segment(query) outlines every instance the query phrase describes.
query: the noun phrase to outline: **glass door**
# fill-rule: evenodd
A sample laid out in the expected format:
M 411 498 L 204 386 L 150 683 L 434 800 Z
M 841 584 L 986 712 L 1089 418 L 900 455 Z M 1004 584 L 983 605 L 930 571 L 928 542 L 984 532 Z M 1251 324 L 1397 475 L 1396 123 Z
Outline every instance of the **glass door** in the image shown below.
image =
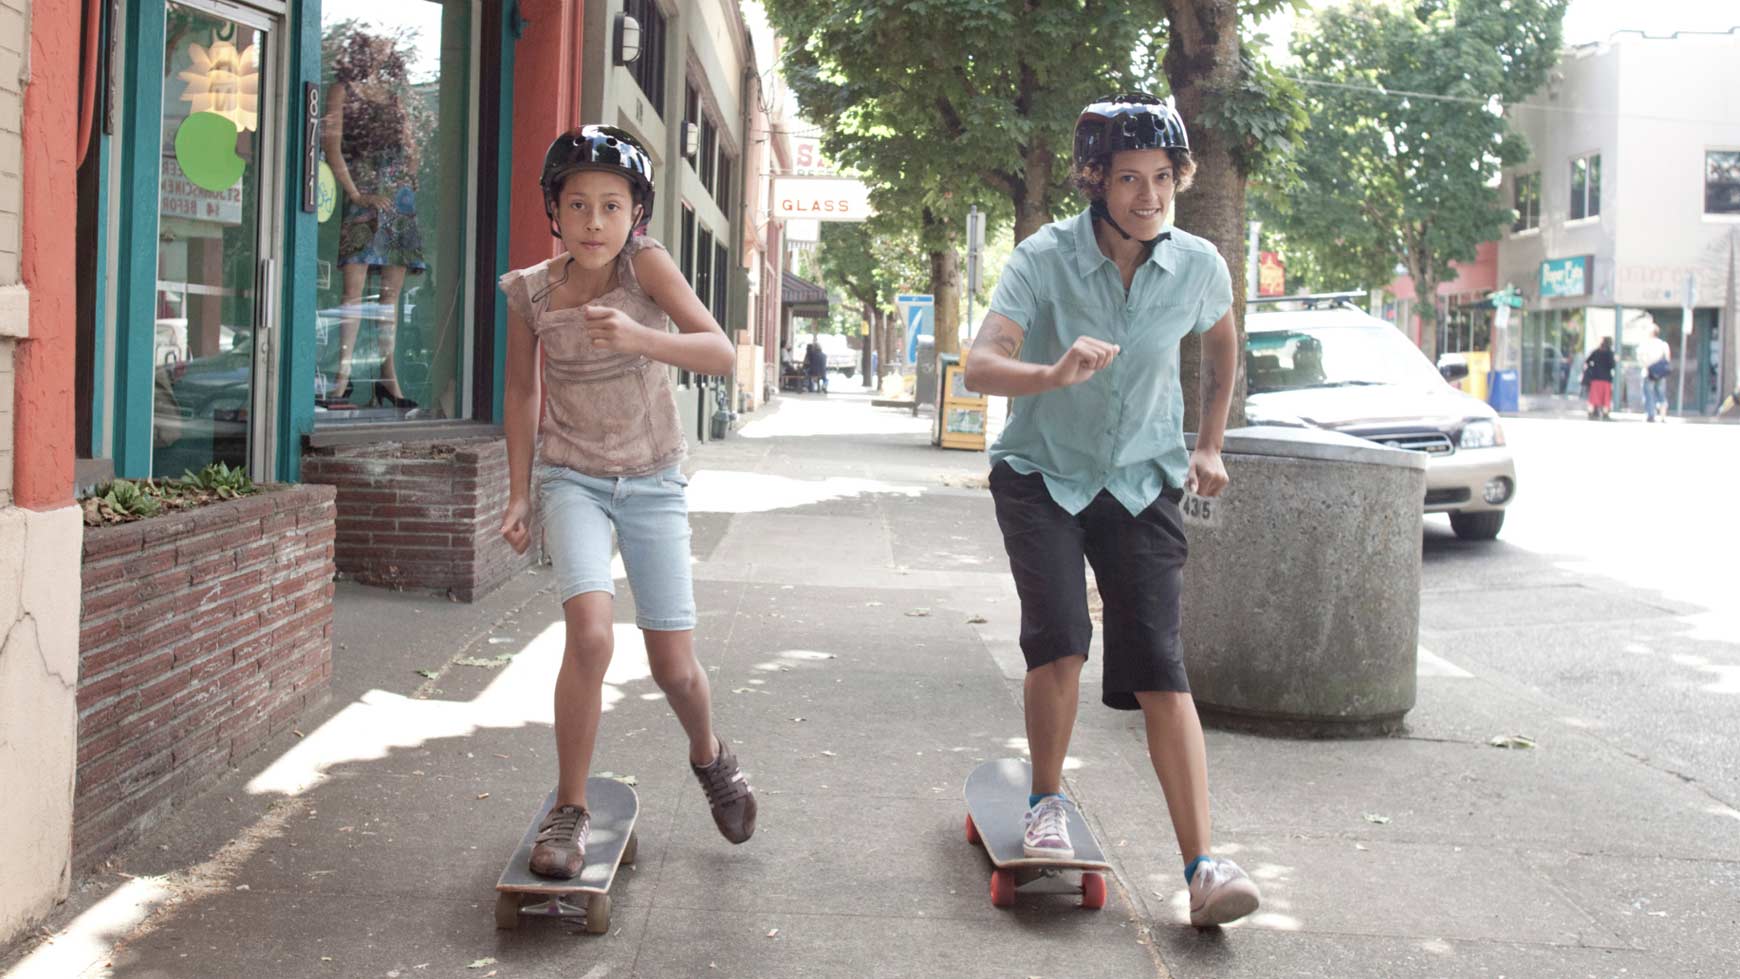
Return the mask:
M 154 352 L 153 475 L 173 478 L 215 462 L 248 469 L 257 479 L 270 477 L 275 395 L 273 339 L 279 290 L 275 253 L 280 217 L 276 75 L 272 15 L 218 0 L 174 0 L 166 9 Z

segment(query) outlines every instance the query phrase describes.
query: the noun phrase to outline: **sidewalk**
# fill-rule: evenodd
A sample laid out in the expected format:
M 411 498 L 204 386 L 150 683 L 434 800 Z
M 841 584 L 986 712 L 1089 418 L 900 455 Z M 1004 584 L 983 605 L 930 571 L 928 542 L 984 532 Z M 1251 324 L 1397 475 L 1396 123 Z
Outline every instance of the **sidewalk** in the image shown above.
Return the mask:
M 340 585 L 333 699 L 323 712 L 84 882 L 54 924 L 61 934 L 8 976 L 223 977 L 1122 977 L 1731 976 L 1740 926 L 1740 814 L 1708 791 L 1565 719 L 1566 709 L 1477 661 L 1485 644 L 1513 642 L 1533 611 L 1504 601 L 1508 589 L 1428 530 L 1419 702 L 1404 738 L 1349 742 L 1297 742 L 1208 733 L 1218 846 L 1260 879 L 1266 904 L 1254 920 L 1216 933 L 1185 927 L 1182 868 L 1136 717 L 1098 706 L 1098 650 L 1091 661 L 1067 779 L 1117 867 L 1106 909 L 1082 912 L 1070 897 L 1024 898 L 1013 912 L 989 905 L 987 859 L 962 839 L 961 781 L 977 760 L 1022 752 L 1018 614 L 978 455 L 930 449 L 923 419 L 840 392 L 787 398 L 727 440 L 701 446 L 691 462 L 700 651 L 712 679 L 719 730 L 736 745 L 762 805 L 757 837 L 738 848 L 719 839 L 684 760 L 683 739 L 650 677 L 624 588 L 595 769 L 634 776 L 642 803 L 639 864 L 618 876 L 610 936 L 538 921 L 510 933 L 493 929 L 493 882 L 553 778 L 549 695 L 563 640 L 549 574 L 528 572 L 476 605 Z M 1532 732 L 1536 751 L 1494 750 L 1489 737 Z M 1594 589 L 1578 601 L 1613 607 Z

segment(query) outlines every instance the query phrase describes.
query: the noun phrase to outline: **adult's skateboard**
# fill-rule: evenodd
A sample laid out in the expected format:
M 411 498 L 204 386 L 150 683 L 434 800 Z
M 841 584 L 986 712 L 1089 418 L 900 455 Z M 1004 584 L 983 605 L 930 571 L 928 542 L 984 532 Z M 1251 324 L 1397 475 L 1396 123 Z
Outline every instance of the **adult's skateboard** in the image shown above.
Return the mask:
M 1031 769 L 1026 760 L 998 759 L 982 763 L 969 774 L 964 787 L 968 811 L 965 828 L 967 842 L 983 846 L 994 866 L 990 883 L 991 901 L 997 907 L 1013 907 L 1017 890 L 1042 880 L 1055 880 L 1080 870 L 1081 907 L 1092 909 L 1103 908 L 1108 893 L 1104 874 L 1111 870 L 1098 841 L 1072 802 L 1068 808 L 1068 829 L 1074 854 L 1068 859 L 1026 857 L 1023 849 L 1024 821 L 1031 781 Z
M 555 804 L 555 790 L 546 798 L 498 880 L 495 919 L 499 929 L 515 929 L 524 917 L 555 918 L 583 918 L 587 933 L 606 934 L 610 925 L 610 898 L 608 892 L 619 866 L 635 863 L 638 840 L 633 830 L 638 813 L 638 796 L 632 786 L 614 779 L 594 777 L 587 781 L 587 800 L 591 818 L 582 872 L 571 879 L 548 878 L 533 873 L 528 865 L 542 823 Z

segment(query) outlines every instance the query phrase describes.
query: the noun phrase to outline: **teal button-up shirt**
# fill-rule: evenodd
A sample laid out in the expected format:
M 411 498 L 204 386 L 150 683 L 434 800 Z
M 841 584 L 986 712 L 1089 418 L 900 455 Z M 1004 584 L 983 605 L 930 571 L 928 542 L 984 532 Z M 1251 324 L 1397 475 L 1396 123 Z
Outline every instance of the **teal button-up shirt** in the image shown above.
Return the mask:
M 1108 491 L 1134 516 L 1146 509 L 1167 486 L 1182 488 L 1190 460 L 1182 434 L 1183 400 L 1179 379 L 1179 343 L 1188 332 L 1205 332 L 1232 308 L 1232 289 L 1227 265 L 1214 245 L 1173 227 L 1136 272 L 1127 295 L 1115 263 L 1099 250 L 1089 212 L 1042 227 L 1016 248 L 997 285 L 989 308 L 1021 326 L 1026 335 L 1018 357 L 1028 363 L 1053 365 L 1078 337 L 1088 336 L 1121 346 L 1111 365 L 1085 383 L 1013 400 L 1007 425 L 991 450 L 991 462 L 1006 461 L 1017 473 L 1042 473 L 1053 500 L 1070 513 L 1080 513 L 1102 490 Z

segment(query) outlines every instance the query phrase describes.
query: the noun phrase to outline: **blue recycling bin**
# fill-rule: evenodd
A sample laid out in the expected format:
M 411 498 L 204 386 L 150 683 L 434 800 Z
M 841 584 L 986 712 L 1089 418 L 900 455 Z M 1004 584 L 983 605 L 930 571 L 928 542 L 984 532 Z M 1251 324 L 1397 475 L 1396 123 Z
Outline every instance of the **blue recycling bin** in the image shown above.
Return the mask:
M 1519 410 L 1520 376 L 1516 369 L 1503 369 L 1489 372 L 1488 377 L 1488 403 L 1499 413 L 1515 413 Z

